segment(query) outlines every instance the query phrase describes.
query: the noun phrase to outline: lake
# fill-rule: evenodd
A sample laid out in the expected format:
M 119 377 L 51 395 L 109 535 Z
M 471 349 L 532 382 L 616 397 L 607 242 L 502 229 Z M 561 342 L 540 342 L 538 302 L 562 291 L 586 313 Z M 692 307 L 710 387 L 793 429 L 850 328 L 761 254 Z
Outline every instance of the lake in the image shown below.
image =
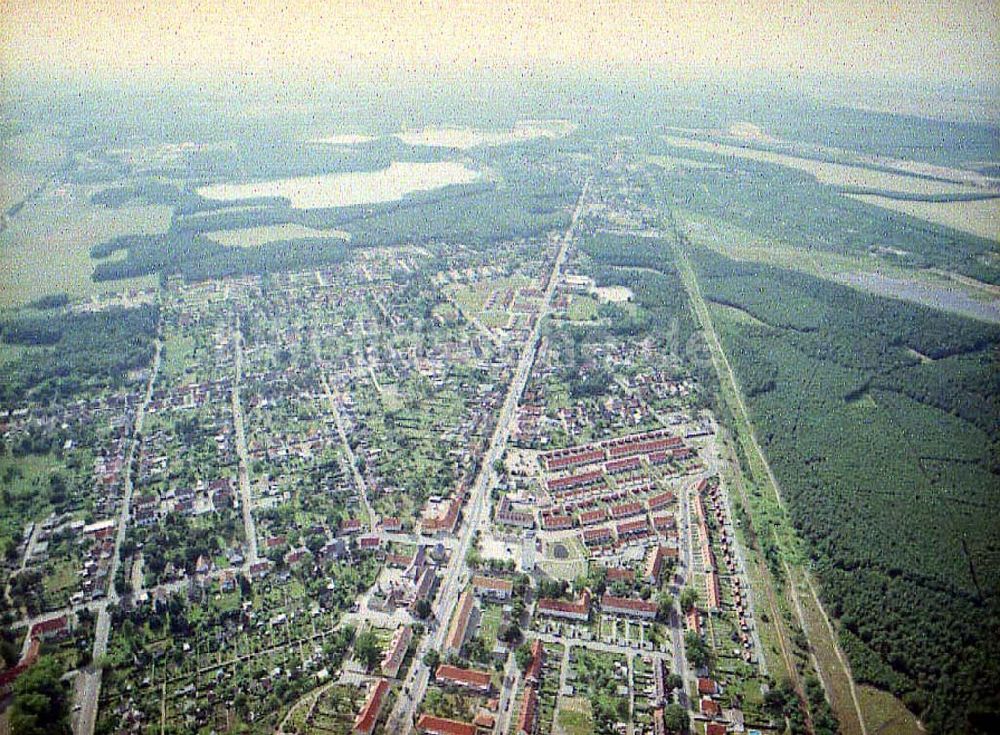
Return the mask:
M 301 209 L 330 208 L 397 201 L 414 192 L 427 191 L 450 185 L 468 184 L 478 179 L 482 174 L 456 162 L 394 162 L 387 168 L 375 171 L 327 174 L 236 184 L 216 184 L 199 188 L 197 193 L 208 199 L 235 201 L 257 197 L 284 197 L 290 200 L 292 207 Z

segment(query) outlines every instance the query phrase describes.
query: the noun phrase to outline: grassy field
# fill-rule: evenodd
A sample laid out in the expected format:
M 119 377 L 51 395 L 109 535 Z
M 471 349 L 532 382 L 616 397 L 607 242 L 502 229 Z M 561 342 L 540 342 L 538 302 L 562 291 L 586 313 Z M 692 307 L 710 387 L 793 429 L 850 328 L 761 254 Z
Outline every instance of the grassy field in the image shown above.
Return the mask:
M 483 605 L 481 613 L 479 637 L 483 639 L 487 651 L 491 651 L 496 644 L 502 616 L 502 607 L 495 605 Z
M 190 365 L 194 360 L 195 342 L 193 337 L 177 334 L 172 334 L 164 340 L 163 353 L 163 362 L 161 368 L 164 379 L 168 381 L 184 373 L 186 366 Z
M 5 495 L 11 501 L 0 504 L 0 532 L 7 533 L 20 539 L 21 528 L 14 527 L 14 518 L 26 517 L 21 508 L 27 506 L 37 513 L 44 507 L 42 499 L 47 497 L 49 477 L 61 465 L 54 456 L 30 455 L 16 458 L 9 456 L 0 457 L 0 479 Z
M 516 290 L 530 286 L 531 280 L 522 276 L 512 276 L 505 278 L 494 278 L 481 280 L 473 284 L 449 287 L 450 293 L 461 310 L 477 318 L 487 327 L 498 327 L 506 325 L 510 314 L 503 306 L 503 296 L 507 289 Z M 492 306 L 487 304 L 494 295 Z
M 680 225 L 688 234 L 693 243 L 710 248 L 729 258 L 770 264 L 805 272 L 818 277 L 831 279 L 835 274 L 845 272 L 866 272 L 878 266 L 880 271 L 886 271 L 899 277 L 910 274 L 910 270 L 887 262 L 868 257 L 839 254 L 824 250 L 797 246 L 792 243 L 757 235 L 737 226 L 689 211 L 677 211 L 676 215 Z
M 587 574 L 588 566 L 586 551 L 578 538 L 574 536 L 558 542 L 567 548 L 568 556 L 564 559 L 556 559 L 552 552 L 554 544 L 546 544 L 545 558 L 538 563 L 544 572 L 554 579 L 570 581 Z
M 872 734 L 885 735 L 918 735 L 924 732 L 914 715 L 894 697 L 890 693 L 868 686 L 864 685 L 859 687 L 860 700 L 868 732 Z
M 152 234 L 165 232 L 169 228 L 171 209 L 163 206 L 125 206 L 113 209 L 92 205 L 88 199 L 94 188 L 68 185 L 57 189 L 48 189 L 27 204 L 0 235 L 0 250 L 5 266 L 0 273 L 0 306 L 22 305 L 44 295 L 61 292 L 80 297 L 132 287 L 148 287 L 157 283 L 154 277 L 99 283 L 95 283 L 91 278 L 95 263 L 89 253 L 92 246 L 116 236 L 134 233 Z
M 943 303 L 947 295 L 956 291 L 976 301 L 990 301 L 998 298 L 994 287 L 947 271 L 908 267 L 909 253 L 879 251 L 856 255 L 841 254 L 756 235 L 742 228 L 696 213 L 681 211 L 675 215 L 693 243 L 710 249 L 728 258 L 740 261 L 750 261 L 785 268 L 875 293 L 880 292 L 868 280 L 854 277 L 860 274 L 877 274 L 879 279 L 896 279 L 903 285 L 911 284 L 917 287 L 909 289 L 907 298 L 938 308 L 947 308 Z M 919 202 L 898 202 L 902 204 L 924 204 Z M 956 310 L 963 311 L 957 306 L 951 306 Z
M 706 161 L 700 161 L 695 159 L 669 155 L 646 155 L 644 160 L 661 168 L 671 171 L 682 169 L 699 168 L 721 168 L 720 164 L 711 163 Z
M 48 176 L 55 172 L 67 154 L 64 142 L 51 136 L 49 131 L 41 129 L 33 129 L 4 139 L 0 143 L 0 210 L 5 212 L 12 206 L 22 201 L 40 186 Z
M 730 320 L 736 323 L 753 325 L 758 326 L 767 326 L 754 316 L 743 310 L 729 305 L 717 303 L 709 303 L 708 308 L 713 320 L 717 319 Z
M 22 201 L 44 183 L 44 176 L 18 171 L 0 162 L 0 210 L 5 212 L 13 206 Z
M 594 725 L 591 705 L 588 699 L 578 697 L 574 698 L 560 698 L 557 707 L 553 731 L 553 735 L 588 735 L 593 732 Z
M 566 314 L 567 319 L 574 321 L 588 321 L 596 318 L 598 306 L 596 300 L 587 296 L 575 295 L 571 295 Z
M 849 716 L 851 712 L 856 712 L 851 685 L 851 678 L 836 646 L 836 637 L 831 634 L 817 599 L 813 596 L 803 573 L 793 572 L 801 619 L 811 645 L 811 651 L 817 662 L 817 670 L 820 674 L 827 696 L 834 710 L 838 715 L 842 735 L 861 735 L 863 731 L 861 723 L 858 718 Z M 862 708 L 861 717 L 867 717 Z

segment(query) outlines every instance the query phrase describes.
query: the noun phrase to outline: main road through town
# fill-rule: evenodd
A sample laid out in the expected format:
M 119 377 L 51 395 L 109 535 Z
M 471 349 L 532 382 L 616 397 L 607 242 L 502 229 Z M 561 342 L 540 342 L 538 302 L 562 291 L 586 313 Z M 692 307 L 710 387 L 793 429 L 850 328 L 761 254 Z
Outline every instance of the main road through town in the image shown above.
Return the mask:
M 136 413 L 132 436 L 123 469 L 123 494 L 115 537 L 115 543 L 108 576 L 109 587 L 106 600 L 98 605 L 91 664 L 81 669 L 74 687 L 75 710 L 72 724 L 74 733 L 91 735 L 95 729 L 102 675 L 101 660 L 106 653 L 111 623 L 109 605 L 117 605 L 119 597 L 115 584 L 121 556 L 121 548 L 125 541 L 133 491 L 132 471 L 136 454 L 139 448 L 145 413 L 152 399 L 153 389 L 161 366 L 162 343 L 158 336 L 155 345 L 155 351 L 143 397 Z
M 524 390 L 537 354 L 542 324 L 549 312 L 567 252 L 573 240 L 577 223 L 584 206 L 589 185 L 589 179 L 585 184 L 576 205 L 569 225 L 561 240 L 559 250 L 548 281 L 540 309 L 529 337 L 523 348 L 499 415 L 495 430 L 474 483 L 464 512 L 465 520 L 459 533 L 459 543 L 452 553 L 444 573 L 436 604 L 432 608 L 433 622 L 419 649 L 390 718 L 388 731 L 405 735 L 412 731 L 414 713 L 426 690 L 430 673 L 423 661 L 426 652 L 443 650 L 450 616 L 469 577 L 469 571 L 465 561 L 475 530 L 488 523 L 489 492 L 496 479 L 493 464 L 503 456 L 514 420 L 516 409 Z

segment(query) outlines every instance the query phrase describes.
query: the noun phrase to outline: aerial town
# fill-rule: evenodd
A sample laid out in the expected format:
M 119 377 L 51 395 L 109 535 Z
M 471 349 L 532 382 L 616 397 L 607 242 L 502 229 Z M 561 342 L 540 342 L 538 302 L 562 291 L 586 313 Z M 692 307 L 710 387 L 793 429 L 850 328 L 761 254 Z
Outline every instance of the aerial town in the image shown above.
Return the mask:
M 172 278 L 160 290 L 129 292 L 131 304 L 160 304 L 154 356 L 115 391 L 99 391 L 68 404 L 24 405 L 2 412 L 3 441 L 16 446 L 55 430 L 62 483 L 92 491 L 23 529 L 22 545 L 8 558 L 9 590 L 23 609 L 14 624 L 23 662 L 2 674 L 7 689 L 44 649 L 76 671 L 73 718 L 80 729 L 102 732 L 225 732 L 238 721 L 251 731 L 467 735 L 565 732 L 634 733 L 779 731 L 783 725 L 763 703 L 771 681 L 712 412 L 695 368 L 667 337 L 599 326 L 637 309 L 630 287 L 595 285 L 593 257 L 579 243 L 601 229 L 647 218 L 610 181 L 583 186 L 566 230 L 504 243 L 488 256 L 442 244 L 371 250 L 340 266 L 191 283 Z M 100 313 L 117 295 L 73 307 Z
M 74 2 L 2 0 L 0 21 L 0 735 L 985 735 L 1000 731 L 1000 120 L 996 94 L 999 3 L 817 3 L 523 2 Z M 906 65 L 904 76 L 927 74 L 951 53 L 962 84 L 924 89 L 878 81 L 882 60 Z M 810 74 L 809 57 L 828 52 L 863 77 L 855 87 Z M 706 47 L 694 68 L 670 60 L 672 47 Z M 945 51 L 916 40 L 922 24 L 949 38 Z M 43 49 L 45 58 L 10 75 L 8 61 Z M 96 73 L 122 62 L 120 84 Z M 762 73 L 778 57 L 789 74 Z M 964 79 L 978 65 L 989 84 Z M 187 75 L 210 48 L 208 67 Z

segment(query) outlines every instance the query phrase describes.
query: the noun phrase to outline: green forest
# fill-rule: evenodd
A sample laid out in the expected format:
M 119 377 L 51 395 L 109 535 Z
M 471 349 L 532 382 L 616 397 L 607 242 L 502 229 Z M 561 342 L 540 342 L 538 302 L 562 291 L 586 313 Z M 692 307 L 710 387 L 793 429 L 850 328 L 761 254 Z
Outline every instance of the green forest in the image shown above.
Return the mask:
M 808 542 L 828 610 L 840 621 L 841 643 L 850 656 L 856 680 L 889 689 L 906 701 L 934 732 L 986 732 L 996 725 L 1000 702 L 1000 521 L 996 514 L 1000 460 L 1000 407 L 998 403 L 1000 328 L 909 303 L 870 295 L 793 271 L 727 259 L 704 249 L 690 250 L 705 299 L 720 305 L 715 324 L 748 402 L 759 439 L 780 484 L 794 522 Z
M 36 313 L 25 310 L 0 322 L 0 342 L 16 348 L 10 360 L 6 360 L 0 386 L 0 403 L 6 406 L 19 405 L 28 397 L 42 403 L 59 398 L 69 399 L 86 389 L 106 388 L 124 385 L 130 371 L 147 366 L 152 358 L 159 315 L 157 306 L 143 306 L 135 308 L 112 308 L 104 311 L 76 313 L 55 311 Z

